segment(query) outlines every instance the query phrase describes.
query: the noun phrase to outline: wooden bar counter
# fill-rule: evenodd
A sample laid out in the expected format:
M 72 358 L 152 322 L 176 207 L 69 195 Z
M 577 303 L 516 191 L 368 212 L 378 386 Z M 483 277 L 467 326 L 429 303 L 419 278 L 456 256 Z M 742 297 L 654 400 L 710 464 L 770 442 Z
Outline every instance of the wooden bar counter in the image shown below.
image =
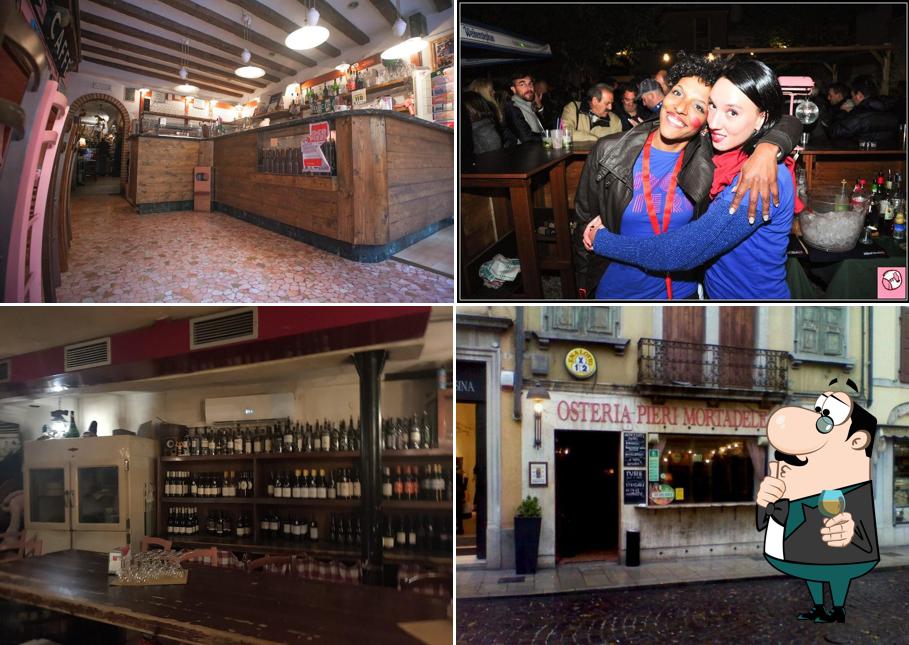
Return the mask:
M 213 167 L 212 210 L 227 214 L 353 260 L 377 263 L 453 222 L 453 130 L 422 119 L 383 110 L 358 110 L 324 114 L 204 139 L 142 135 L 131 137 L 131 159 L 136 160 L 136 178 L 131 172 L 129 193 L 140 213 L 162 210 L 192 210 L 192 166 L 205 165 L 205 143 L 212 146 L 210 163 Z M 311 124 L 330 122 L 336 158 L 334 173 L 299 175 L 260 172 L 257 150 L 262 136 L 277 138 L 309 134 Z
M 453 222 L 453 132 L 448 128 L 420 119 L 381 110 L 361 110 L 350 112 L 338 112 L 226 135 L 214 139 L 214 210 L 219 210 L 350 259 L 369 262 L 380 261 Z M 311 124 L 331 120 L 336 154 L 336 176 L 298 176 L 263 173 L 257 170 L 257 138 L 265 131 L 270 138 L 306 134 Z
M 146 633 L 163 639 L 186 643 L 251 644 L 304 643 L 309 642 L 398 644 L 419 643 L 399 625 L 417 621 L 446 621 L 447 602 L 443 599 L 381 587 L 312 581 L 280 575 L 190 564 L 187 584 L 160 586 L 111 586 L 107 571 L 107 555 L 82 551 L 65 551 L 0 564 L 0 597 Z

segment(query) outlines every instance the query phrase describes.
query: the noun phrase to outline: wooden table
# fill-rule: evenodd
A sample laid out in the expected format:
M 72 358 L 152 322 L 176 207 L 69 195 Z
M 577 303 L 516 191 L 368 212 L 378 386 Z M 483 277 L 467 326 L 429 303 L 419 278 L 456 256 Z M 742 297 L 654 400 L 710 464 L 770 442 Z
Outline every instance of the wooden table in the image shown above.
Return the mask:
M 856 146 L 847 148 L 827 146 L 818 146 L 814 147 L 810 146 L 800 152 L 806 172 L 807 189 L 810 194 L 814 186 L 838 190 L 842 179 L 846 179 L 847 194 L 851 194 L 856 178 L 864 178 L 871 182 L 877 178 L 877 171 L 890 169 L 905 176 L 905 164 L 906 150 L 884 149 L 861 150 Z
M 419 643 L 399 627 L 398 623 L 446 618 L 447 600 L 380 587 L 310 581 L 293 577 L 192 565 L 187 585 L 143 587 L 109 587 L 106 555 L 82 551 L 62 551 L 39 557 L 0 564 L 0 597 L 187 643 L 296 643 L 315 640 L 322 643 Z
M 577 294 L 572 256 L 566 180 L 566 166 L 569 159 L 578 155 L 586 156 L 594 142 L 576 144 L 571 150 L 544 149 L 541 143 L 528 143 L 516 147 L 489 152 L 476 156 L 476 165 L 461 172 L 461 187 L 471 189 L 508 189 L 524 289 L 528 298 L 542 298 L 541 268 L 558 270 L 563 294 Z M 537 256 L 532 197 L 532 182 L 545 176 L 549 180 L 556 234 L 556 258 L 541 263 Z M 462 257 L 461 262 L 469 260 Z

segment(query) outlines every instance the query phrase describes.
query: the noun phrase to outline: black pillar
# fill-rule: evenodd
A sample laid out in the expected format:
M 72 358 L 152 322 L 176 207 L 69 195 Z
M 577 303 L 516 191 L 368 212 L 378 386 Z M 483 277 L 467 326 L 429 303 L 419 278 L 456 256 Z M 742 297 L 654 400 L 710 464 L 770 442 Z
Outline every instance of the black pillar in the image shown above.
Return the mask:
M 364 525 L 362 538 L 361 555 L 364 564 L 364 584 L 382 585 L 382 541 L 379 487 L 380 483 L 380 397 L 381 375 L 387 355 L 385 349 L 354 353 L 354 363 L 358 372 L 360 381 L 361 450 L 361 488 Z

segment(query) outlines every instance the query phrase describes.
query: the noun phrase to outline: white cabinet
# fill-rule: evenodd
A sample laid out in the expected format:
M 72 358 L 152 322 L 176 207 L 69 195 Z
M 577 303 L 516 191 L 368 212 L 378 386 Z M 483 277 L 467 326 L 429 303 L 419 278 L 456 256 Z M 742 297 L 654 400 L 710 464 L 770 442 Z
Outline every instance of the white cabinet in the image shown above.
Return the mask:
M 155 535 L 155 501 L 154 478 L 158 446 L 155 440 L 131 436 L 106 437 L 31 441 L 24 444 L 25 525 L 29 535 L 36 535 L 43 540 L 44 553 L 68 549 L 77 549 L 106 552 L 115 547 L 139 542 L 144 535 Z

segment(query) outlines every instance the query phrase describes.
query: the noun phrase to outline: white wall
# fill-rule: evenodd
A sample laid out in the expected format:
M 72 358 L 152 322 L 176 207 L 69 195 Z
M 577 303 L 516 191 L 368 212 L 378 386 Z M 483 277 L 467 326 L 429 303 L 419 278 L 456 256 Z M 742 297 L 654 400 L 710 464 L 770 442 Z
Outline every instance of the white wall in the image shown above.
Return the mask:
M 90 74 L 77 72 L 68 74 L 66 78 L 66 86 L 63 91 L 70 103 L 87 94 L 101 93 L 109 95 L 122 103 L 129 113 L 131 118 L 137 118 L 139 110 L 138 93 L 132 102 L 127 102 L 124 97 L 126 85 L 119 81 Z M 110 85 L 110 89 L 94 87 L 94 84 Z M 134 84 L 128 87 L 136 87 Z

